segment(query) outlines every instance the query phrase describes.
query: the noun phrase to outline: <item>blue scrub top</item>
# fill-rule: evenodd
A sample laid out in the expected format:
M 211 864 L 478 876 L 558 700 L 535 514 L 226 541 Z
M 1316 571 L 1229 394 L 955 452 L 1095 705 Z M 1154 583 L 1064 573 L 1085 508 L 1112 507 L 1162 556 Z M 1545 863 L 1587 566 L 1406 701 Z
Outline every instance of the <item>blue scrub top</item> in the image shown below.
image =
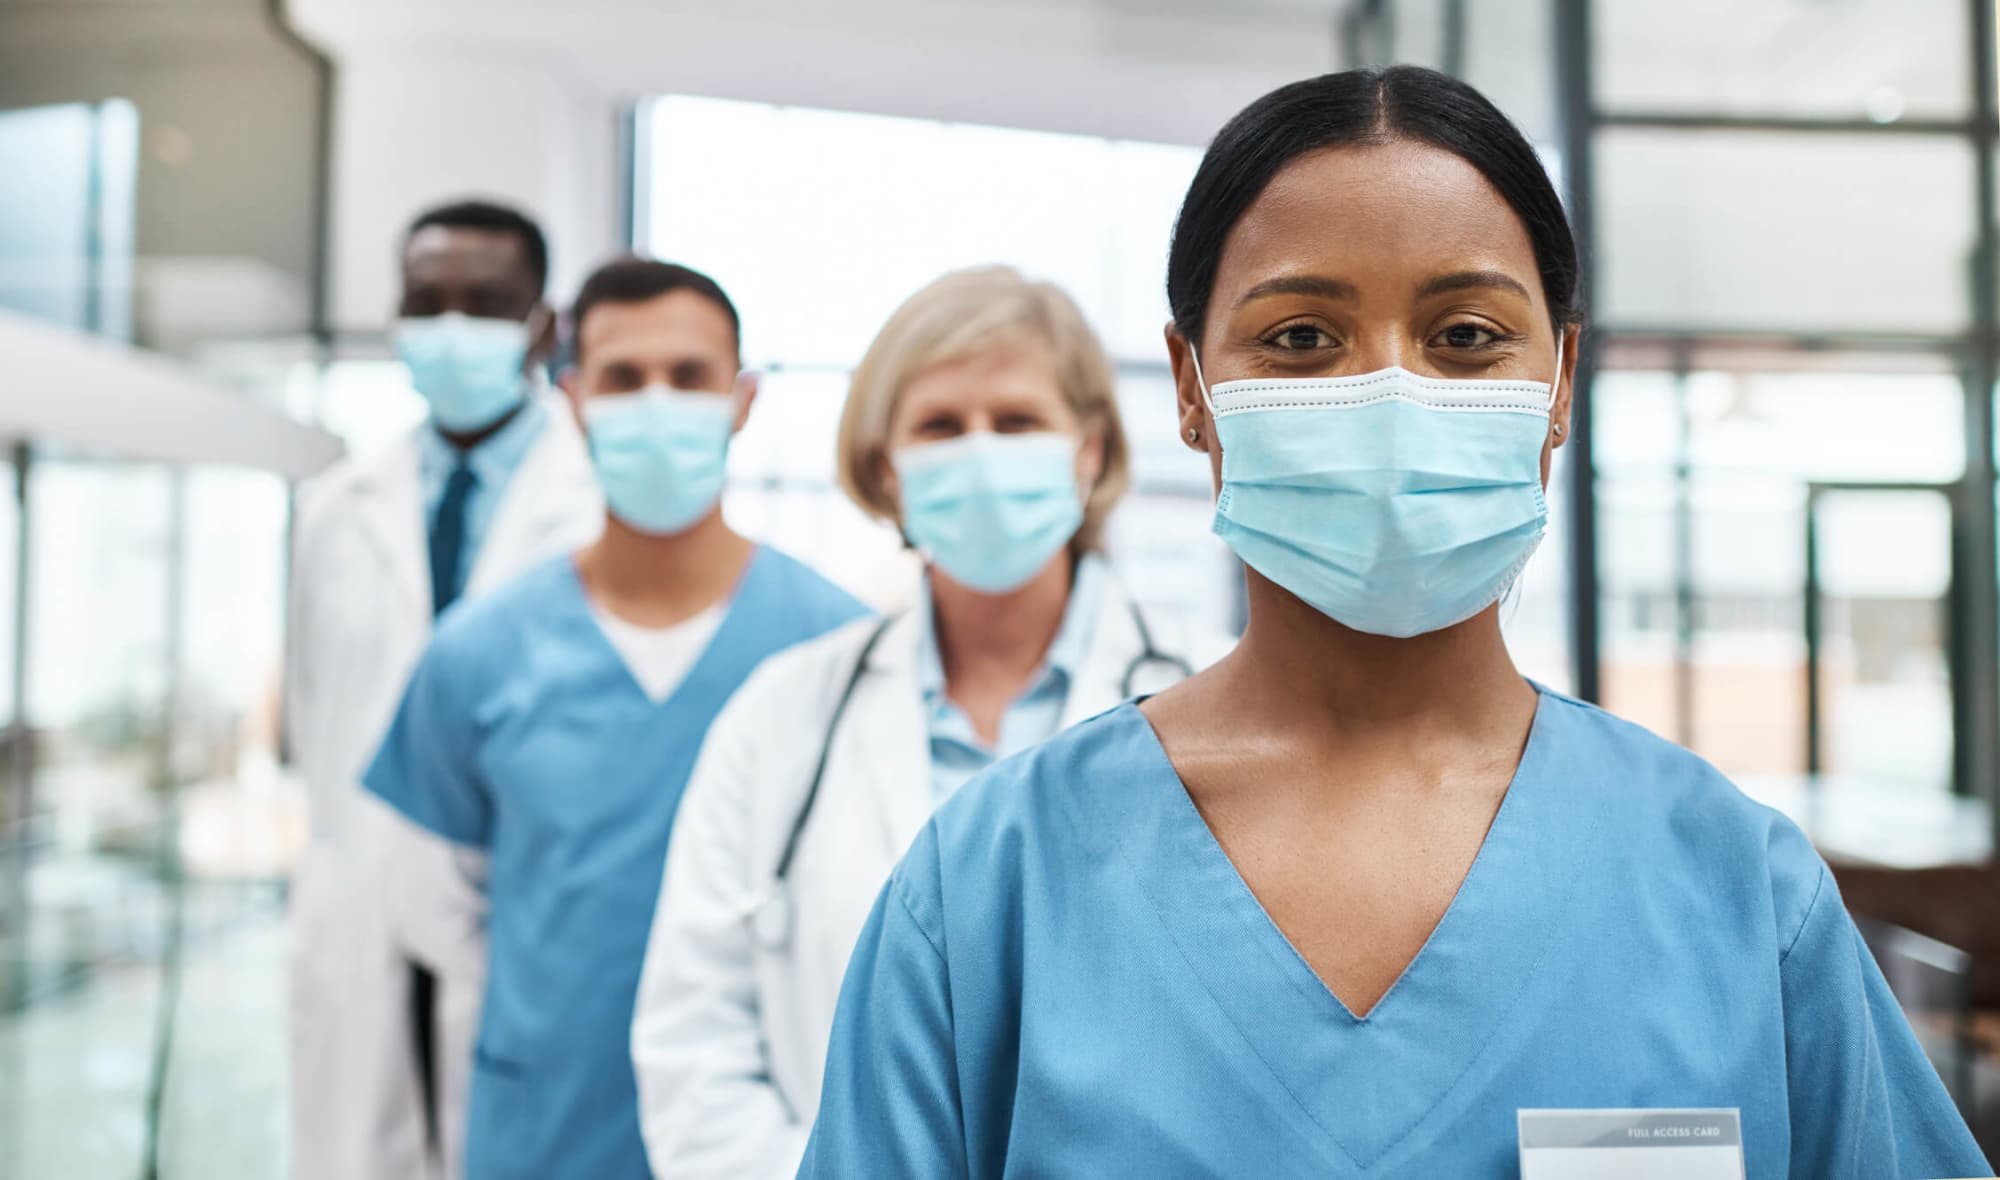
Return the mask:
M 401 707 L 365 780 L 367 787 L 416 822 L 451 841 L 490 852 L 489 971 L 470 1098 L 465 1165 L 468 1178 L 648 1177 L 628 1043 L 634 1000 L 674 815 L 707 727 L 726 700 L 764 656 L 832 629 L 865 612 L 852 598 L 798 562 L 759 548 L 736 589 L 718 631 L 676 691 L 662 703 L 650 700 L 599 629 L 569 556 L 552 561 L 446 614 L 407 687 Z
M 1419 955 L 1366 1019 L 1353 1017 L 1282 937 L 1204 824 L 1141 711 L 1125 704 L 985 773 L 937 812 L 890 879 L 855 950 L 839 1004 L 818 1119 L 800 1176 L 1460 1177 L 1516 1176 L 1518 1108 L 1739 1107 L 1749 1180 L 1991 1175 L 1848 917 L 1827 869 L 1794 825 L 1744 797 L 1697 757 L 1588 706 L 1544 693 L 1518 773 L 1457 896 Z

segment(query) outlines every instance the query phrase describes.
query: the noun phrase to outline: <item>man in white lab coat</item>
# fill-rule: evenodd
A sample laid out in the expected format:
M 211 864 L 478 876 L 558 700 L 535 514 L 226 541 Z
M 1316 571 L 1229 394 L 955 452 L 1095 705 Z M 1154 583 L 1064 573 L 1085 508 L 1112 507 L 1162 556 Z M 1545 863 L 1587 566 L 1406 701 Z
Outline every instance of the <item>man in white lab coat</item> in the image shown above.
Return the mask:
M 291 754 L 309 789 L 311 841 L 293 881 L 291 1010 L 294 1180 L 423 1180 L 455 1177 L 485 962 L 481 865 L 408 822 L 358 786 L 437 616 L 461 596 L 479 593 L 526 567 L 589 542 L 602 525 L 602 502 L 580 436 L 539 379 L 554 338 L 554 315 L 543 298 L 548 251 L 541 230 L 517 211 L 481 202 L 461 202 L 422 214 L 404 237 L 396 347 L 431 412 L 426 421 L 385 451 L 340 465 L 301 490 L 296 514 L 286 698 Z M 419 904 L 388 907 L 386 890 Z

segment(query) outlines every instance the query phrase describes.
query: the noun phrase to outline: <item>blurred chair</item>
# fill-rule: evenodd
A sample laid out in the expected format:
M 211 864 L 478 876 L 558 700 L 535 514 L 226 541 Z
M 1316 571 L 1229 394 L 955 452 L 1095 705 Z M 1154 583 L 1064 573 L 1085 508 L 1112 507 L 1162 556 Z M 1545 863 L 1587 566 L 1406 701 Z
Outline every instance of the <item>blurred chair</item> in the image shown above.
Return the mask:
M 1973 1112 L 1974 1088 L 1973 1068 L 1976 1057 L 1971 956 L 1963 950 L 1901 926 L 1857 914 L 1855 922 L 1885 976 L 1894 995 L 1923 1042 L 1954 1100 L 1969 1115 Z
M 1833 867 L 1841 892 L 1898 998 L 1934 1053 L 1941 1072 L 1986 1153 L 2000 1159 L 2000 864 L 1962 865 L 1920 869 L 1896 869 L 1834 862 Z M 1962 1016 L 1950 1018 L 1952 987 L 1963 988 Z M 1963 963 L 1962 984 L 1951 984 L 1949 967 L 1955 961 Z

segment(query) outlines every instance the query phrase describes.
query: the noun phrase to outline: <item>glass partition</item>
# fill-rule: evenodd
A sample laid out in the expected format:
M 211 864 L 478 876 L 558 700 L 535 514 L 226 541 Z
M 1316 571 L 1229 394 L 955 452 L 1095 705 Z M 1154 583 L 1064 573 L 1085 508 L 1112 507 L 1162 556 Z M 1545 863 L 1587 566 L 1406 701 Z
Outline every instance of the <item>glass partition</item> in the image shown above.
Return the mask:
M 115 99 L 94 103 L 77 102 L 0 111 L 0 161 L 23 162 L 0 170 L 0 308 L 121 339 L 131 337 L 133 254 L 138 130 L 136 109 L 126 101 Z
M 7 803 L 0 807 L 0 1175 L 124 1180 L 158 1163 L 167 1175 L 276 1175 L 283 1169 L 282 883 L 301 838 L 299 794 L 279 770 L 275 717 L 290 498 L 284 479 L 251 471 L 164 466 L 96 453 L 71 438 L 2 439 L 11 460 L 25 461 L 27 518 L 21 519 L 10 460 L 0 513 L 0 693 Z M 184 99 L 171 83 L 173 52 L 153 61 L 128 101 L 117 93 L 136 76 L 75 57 L 59 77 L 45 76 L 6 34 L 17 16 L 0 16 L 0 100 L 66 90 L 74 100 L 0 110 L 0 309 L 165 353 L 241 396 L 282 404 L 289 360 L 305 354 L 302 289 L 251 256 L 308 241 L 309 201 L 282 208 L 272 193 L 311 174 L 280 169 L 278 153 L 253 148 L 256 167 L 281 170 L 256 212 L 217 226 L 212 210 L 240 201 L 204 202 L 203 183 L 231 186 L 216 164 L 243 142 L 246 125 L 284 123 L 283 103 L 233 113 L 193 160 Z M 171 110 L 166 118 L 141 153 L 141 121 Z M 39 388 L 10 394 L 62 398 L 68 390 Z M 53 18 L 43 29 L 57 45 L 67 24 Z M 15 606 L 24 612 L 26 642 L 15 643 Z
M 1690 746 L 1735 777 L 1846 773 L 1882 785 L 1920 782 L 1932 791 L 1950 787 L 1951 712 L 1942 623 L 1949 583 L 1950 499 L 1937 491 L 1906 501 L 1895 489 L 1918 485 L 1947 489 L 1964 471 L 1962 389 L 1940 358 L 1869 355 L 1812 356 L 1809 371 L 1785 371 L 1785 354 L 1736 352 L 1690 357 L 1690 363 L 1739 365 L 1684 371 L 1613 368 L 1595 383 L 1604 701 L 1614 710 Z M 1809 597 L 1817 593 L 1826 623 L 1818 671 L 1823 761 L 1811 763 Z M 1816 495 L 1828 488 L 1852 489 L 1822 502 L 1816 584 L 1808 538 Z M 1856 651 L 1885 644 L 1899 653 L 1858 661 Z M 1626 351 L 1612 353 L 1614 364 L 1645 358 Z M 1879 505 L 1873 513 L 1840 509 L 1859 502 Z M 1890 570 L 1909 585 L 1882 583 Z M 1884 685 L 1871 709 L 1869 685 Z M 1924 512 L 1945 512 L 1941 526 Z
M 1723 0 L 1677 0 L 1674 4 L 1614 2 L 1595 4 L 1597 101 L 1604 110 L 1812 117 L 1892 123 L 1905 118 L 1963 117 L 1971 111 L 1970 55 L 1966 48 L 1966 6 L 1963 0 L 1844 0 L 1836 5 L 1809 0 L 1762 0 L 1752 5 Z
M 1948 137 L 1715 129 L 1694 130 L 1614 127 L 1600 133 L 1596 145 L 1600 293 L 1593 310 L 1601 323 L 1641 329 L 1663 327 L 1677 331 L 1958 332 L 1968 327 L 1971 311 L 1966 263 L 1973 246 L 1973 154 L 1965 142 Z

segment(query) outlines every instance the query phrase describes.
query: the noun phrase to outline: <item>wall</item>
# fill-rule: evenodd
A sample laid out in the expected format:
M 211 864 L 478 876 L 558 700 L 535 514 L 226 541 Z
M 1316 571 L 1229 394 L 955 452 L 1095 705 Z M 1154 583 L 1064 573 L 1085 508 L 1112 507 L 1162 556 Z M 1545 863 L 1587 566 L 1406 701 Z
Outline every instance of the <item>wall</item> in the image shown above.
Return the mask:
M 414 53 L 389 45 L 339 50 L 340 75 L 333 153 L 331 299 L 335 324 L 342 330 L 378 329 L 393 312 L 398 286 L 397 247 L 409 218 L 426 206 L 465 195 L 482 195 L 517 204 L 542 221 L 552 246 L 552 294 L 565 299 L 588 268 L 619 246 L 622 232 L 618 124 L 621 105 L 530 59 L 500 56 L 443 57 Z
M 309 325 L 314 264 L 320 76 L 313 60 L 283 37 L 262 0 L 8 0 L 0 5 L 0 109 L 124 98 L 138 109 L 142 147 L 137 180 L 136 251 L 139 256 L 138 337 L 143 342 L 178 347 L 218 336 L 264 336 L 302 333 Z
M 517 201 L 546 219 L 554 243 L 557 298 L 567 297 L 581 273 L 623 239 L 619 118 L 633 100 L 650 94 L 685 93 L 1186 143 L 1202 143 L 1232 112 L 1274 85 L 1329 68 L 1335 59 L 1334 0 L 1247 0 L 1227 6 L 1130 0 L 853 0 L 834 6 L 802 0 L 736 0 L 728 5 L 670 0 L 571 0 L 559 5 L 520 0 L 290 0 L 294 19 L 341 66 L 335 142 L 333 306 L 339 327 L 379 327 L 395 296 L 395 237 L 414 210 L 444 197 L 474 190 Z

